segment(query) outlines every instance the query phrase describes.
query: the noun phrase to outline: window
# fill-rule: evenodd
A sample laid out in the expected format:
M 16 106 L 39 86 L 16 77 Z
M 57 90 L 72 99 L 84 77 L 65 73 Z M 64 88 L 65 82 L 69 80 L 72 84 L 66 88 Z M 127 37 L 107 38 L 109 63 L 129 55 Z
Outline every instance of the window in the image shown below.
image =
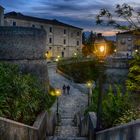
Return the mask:
M 16 22 L 13 22 L 13 26 L 16 26 Z
M 132 41 L 132 38 L 130 37 L 128 37 L 128 41 Z
M 64 46 L 66 43 L 66 39 L 64 39 Z
M 52 27 L 50 27 L 50 33 L 52 33 Z
M 73 33 L 71 33 L 71 37 L 73 37 Z
M 64 49 L 65 51 L 65 48 Z
M 77 36 L 81 35 L 79 34 L 81 33 L 77 32 Z
M 42 30 L 44 27 L 43 25 L 40 26 Z
M 35 25 L 33 23 L 32 27 L 35 28 Z
M 52 38 L 49 38 L 49 43 L 52 43 Z
M 126 43 L 126 40 L 124 39 L 122 39 L 120 43 L 123 45 L 127 44 Z
M 66 34 L 66 29 L 64 29 L 64 34 Z
M 77 46 L 79 46 L 79 41 L 77 41 Z
M 51 47 L 48 48 L 51 50 Z

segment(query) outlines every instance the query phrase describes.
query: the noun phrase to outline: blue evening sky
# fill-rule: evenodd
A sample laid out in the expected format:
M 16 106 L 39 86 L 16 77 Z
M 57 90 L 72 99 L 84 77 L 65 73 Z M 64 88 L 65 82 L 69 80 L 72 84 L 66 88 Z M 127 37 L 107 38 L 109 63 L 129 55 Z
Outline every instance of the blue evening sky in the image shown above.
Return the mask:
M 101 26 L 96 26 L 95 21 L 95 17 L 101 8 L 107 8 L 111 10 L 113 10 L 116 4 L 128 3 L 134 7 L 140 8 L 140 0 L 0 0 L 0 5 L 2 5 L 5 9 L 5 13 L 8 12 L 13 11 L 20 12 L 27 15 L 39 17 L 41 18 L 56 19 L 66 23 L 71 24 L 76 26 L 81 27 L 85 30 L 83 31 L 88 31 L 93 30 L 93 32 L 104 32 L 104 35 L 111 35 L 115 32 L 110 28 Z

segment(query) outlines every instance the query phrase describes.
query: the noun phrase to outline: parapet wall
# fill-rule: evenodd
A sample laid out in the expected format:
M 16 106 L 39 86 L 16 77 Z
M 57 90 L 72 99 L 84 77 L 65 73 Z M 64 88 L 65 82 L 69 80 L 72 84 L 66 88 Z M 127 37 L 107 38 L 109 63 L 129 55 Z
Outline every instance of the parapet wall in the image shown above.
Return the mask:
M 45 51 L 46 53 L 46 34 L 45 30 L 33 28 L 17 27 L 0 27 L 0 59 L 3 60 L 15 60 L 32 59 L 42 59 L 44 56 Z
M 4 61 L 10 63 L 16 64 L 19 65 L 20 68 L 23 73 L 30 73 L 36 77 L 44 87 L 45 91 L 48 91 L 49 89 L 49 82 L 47 66 L 47 62 L 44 58 L 44 55 L 46 51 L 46 34 L 45 30 L 41 29 L 32 28 L 18 27 L 0 27 L 0 61 Z

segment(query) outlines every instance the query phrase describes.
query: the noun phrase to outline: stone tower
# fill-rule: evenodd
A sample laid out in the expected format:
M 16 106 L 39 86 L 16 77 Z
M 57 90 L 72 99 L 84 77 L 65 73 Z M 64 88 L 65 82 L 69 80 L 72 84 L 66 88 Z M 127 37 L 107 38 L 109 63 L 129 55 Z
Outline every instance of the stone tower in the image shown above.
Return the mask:
M 0 26 L 4 26 L 4 9 L 1 5 L 0 8 Z

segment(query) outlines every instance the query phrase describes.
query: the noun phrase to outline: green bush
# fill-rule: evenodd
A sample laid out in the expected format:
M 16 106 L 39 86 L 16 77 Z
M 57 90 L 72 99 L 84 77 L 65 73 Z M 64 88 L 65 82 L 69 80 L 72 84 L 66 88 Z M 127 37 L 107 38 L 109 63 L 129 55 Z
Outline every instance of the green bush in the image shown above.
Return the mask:
M 130 62 L 130 66 L 129 71 L 128 78 L 126 82 L 127 89 L 131 91 L 133 93 L 140 93 L 140 55 L 138 54 L 134 56 L 134 57 Z
M 63 61 L 58 63 L 58 69 L 60 70 L 74 79 L 75 82 L 82 83 L 86 82 L 90 80 L 96 80 L 99 74 L 99 73 L 96 61 L 95 60 L 91 61 L 82 62 L 74 60 L 73 60 L 70 62 Z
M 47 93 L 44 93 L 43 89 L 42 89 L 40 84 L 35 77 L 34 77 L 29 74 L 21 74 L 19 70 L 18 66 L 10 64 L 4 63 L 0 63 L 0 116 L 3 117 L 8 118 L 13 120 L 31 125 L 35 120 L 38 114 L 43 111 L 47 109 L 51 106 L 52 102 L 55 99 L 51 99 L 54 97 L 50 97 Z
M 116 86 L 116 93 L 114 93 L 110 85 L 110 88 L 107 94 L 103 95 L 102 106 L 101 122 L 102 128 L 108 128 L 113 126 L 116 125 L 116 120 L 118 120 L 127 110 L 132 109 L 132 105 L 130 99 L 130 95 L 127 93 L 124 94 L 120 91 L 122 91 L 120 87 L 118 86 Z M 93 92 L 92 99 L 92 103 L 88 109 L 87 109 L 85 113 L 90 112 L 88 111 L 92 111 L 97 112 L 98 93 L 98 89 L 96 88 Z
M 121 115 L 123 116 L 121 116 L 116 120 L 114 124 L 117 125 L 118 125 L 130 122 L 131 121 L 138 119 L 140 119 L 140 109 L 134 108 L 127 110 Z

